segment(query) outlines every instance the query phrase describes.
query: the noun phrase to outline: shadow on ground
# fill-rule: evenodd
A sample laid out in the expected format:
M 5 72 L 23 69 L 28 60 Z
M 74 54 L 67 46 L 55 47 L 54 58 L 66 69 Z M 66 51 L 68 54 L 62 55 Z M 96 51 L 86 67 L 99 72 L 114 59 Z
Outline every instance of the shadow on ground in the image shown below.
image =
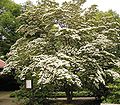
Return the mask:
M 15 102 L 15 98 L 10 98 L 10 94 L 13 92 L 9 91 L 5 92 L 6 91 L 0 91 L 0 105 L 21 105 Z M 120 105 L 120 104 L 100 104 L 103 105 Z
M 19 105 L 15 103 L 15 99 L 13 98 L 11 98 L 9 97 L 11 92 L 5 92 L 1 91 L 3 92 L 0 91 L 0 105 Z

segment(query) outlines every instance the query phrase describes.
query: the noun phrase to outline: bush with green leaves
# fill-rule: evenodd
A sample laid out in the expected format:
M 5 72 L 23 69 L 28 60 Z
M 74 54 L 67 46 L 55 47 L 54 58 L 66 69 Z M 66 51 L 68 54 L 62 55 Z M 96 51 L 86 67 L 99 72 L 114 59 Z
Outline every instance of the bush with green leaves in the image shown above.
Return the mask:
M 47 97 L 49 96 L 52 97 L 53 95 L 53 91 L 52 90 L 54 89 L 50 88 L 52 86 L 41 86 L 41 88 L 36 87 L 33 89 L 26 89 L 25 87 L 21 87 L 21 89 L 17 91 L 15 91 L 12 95 L 11 93 L 11 98 L 12 96 L 17 97 L 17 100 L 15 100 L 22 104 L 25 105 L 44 105 L 44 103 L 48 103 Z
M 120 43 L 120 17 L 115 13 L 111 11 L 105 12 L 99 11 L 95 5 L 93 5 L 89 8 L 85 9 L 81 6 L 85 3 L 85 0 L 74 0 L 69 2 L 65 2 L 61 5 L 53 1 L 47 0 L 41 0 L 37 5 L 32 7 L 27 11 L 18 17 L 22 23 L 18 30 L 23 36 L 12 46 L 9 54 L 10 56 L 7 61 L 7 65 L 3 72 L 9 72 L 12 68 L 16 69 L 16 77 L 21 80 L 25 80 L 29 73 L 31 74 L 31 78 L 35 81 L 33 89 L 37 87 L 37 91 L 42 92 L 41 87 L 52 86 L 54 91 L 58 91 L 62 88 L 65 92 L 69 103 L 72 99 L 72 94 L 75 89 L 86 88 L 92 92 L 96 96 L 100 97 L 107 94 L 107 87 L 108 83 L 112 82 L 114 78 L 120 78 L 119 72 L 120 62 L 120 56 L 119 52 L 120 46 L 119 41 Z
M 113 84 L 109 84 L 110 92 L 110 94 L 106 97 L 105 97 L 103 102 L 106 103 L 113 103 L 120 104 L 120 79 L 114 80 L 114 83 Z

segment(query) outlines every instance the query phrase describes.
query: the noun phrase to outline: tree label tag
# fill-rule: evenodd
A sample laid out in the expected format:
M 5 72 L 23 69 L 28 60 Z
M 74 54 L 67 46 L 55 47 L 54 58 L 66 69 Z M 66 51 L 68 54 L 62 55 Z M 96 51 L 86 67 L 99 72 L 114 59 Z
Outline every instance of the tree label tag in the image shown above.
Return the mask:
M 32 87 L 32 80 L 26 80 L 26 87 L 27 89 L 31 89 Z

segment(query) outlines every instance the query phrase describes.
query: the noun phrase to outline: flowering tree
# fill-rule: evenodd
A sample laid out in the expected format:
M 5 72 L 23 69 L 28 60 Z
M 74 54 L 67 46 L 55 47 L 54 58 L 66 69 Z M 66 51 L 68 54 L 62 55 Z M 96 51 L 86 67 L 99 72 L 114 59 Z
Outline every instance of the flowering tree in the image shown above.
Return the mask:
M 110 11 L 105 13 L 100 11 L 96 8 L 96 4 L 87 9 L 83 9 L 82 6 L 85 2 L 85 0 L 74 0 L 69 2 L 65 2 L 60 6 L 55 2 L 47 0 L 43 0 L 37 4 L 40 4 L 33 7 L 19 17 L 19 18 L 23 24 L 19 27 L 18 32 L 22 33 L 23 37 L 16 41 L 16 43 L 11 47 L 10 56 L 7 62 L 8 64 L 4 70 L 4 72 L 8 72 L 12 68 L 16 69 L 17 76 L 23 81 L 30 72 L 36 81 L 36 86 L 40 87 L 42 85 L 54 84 L 56 86 L 63 86 L 65 90 L 69 102 L 72 98 L 72 89 L 73 85 L 77 87 L 84 87 L 89 89 L 98 95 L 102 96 L 105 92 L 97 93 L 97 91 L 102 89 L 106 86 L 108 82 L 110 82 L 108 77 L 113 74 L 118 77 L 120 75 L 112 70 L 119 68 L 120 62 L 118 53 L 120 53 L 116 49 L 119 45 L 119 38 L 120 19 L 118 15 Z

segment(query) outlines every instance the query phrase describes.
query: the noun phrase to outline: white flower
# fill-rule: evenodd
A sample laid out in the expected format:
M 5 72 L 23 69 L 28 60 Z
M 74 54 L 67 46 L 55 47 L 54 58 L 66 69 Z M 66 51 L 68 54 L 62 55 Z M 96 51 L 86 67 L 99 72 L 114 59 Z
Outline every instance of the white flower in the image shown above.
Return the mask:
M 120 74 L 112 70 L 108 70 L 106 71 L 112 75 L 114 79 L 120 78 Z
M 120 61 L 117 61 L 116 66 L 120 67 Z

